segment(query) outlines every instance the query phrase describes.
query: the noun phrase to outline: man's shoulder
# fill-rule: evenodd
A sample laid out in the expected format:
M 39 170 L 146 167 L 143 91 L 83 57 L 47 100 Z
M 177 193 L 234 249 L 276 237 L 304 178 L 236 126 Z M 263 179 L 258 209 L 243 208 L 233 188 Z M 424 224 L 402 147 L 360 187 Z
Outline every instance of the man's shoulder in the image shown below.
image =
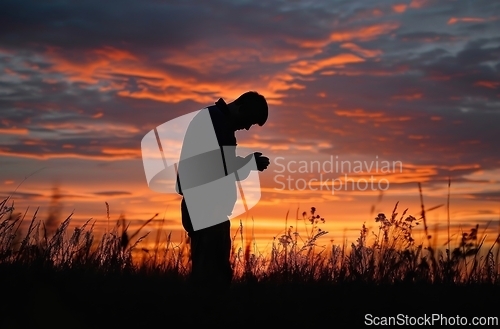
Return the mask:
M 212 106 L 207 106 L 207 107 L 202 110 L 204 110 L 208 111 L 212 116 L 223 117 L 224 115 L 222 111 L 215 105 L 210 105 Z
M 218 139 L 220 145 L 236 145 L 236 139 L 234 133 L 231 128 L 229 124 L 229 120 L 221 109 L 217 105 L 208 106 L 207 109 L 210 115 L 214 129 Z
M 213 119 L 219 120 L 224 118 L 224 114 L 223 113 L 216 105 L 211 105 L 213 106 L 208 106 L 201 109 L 198 112 L 195 116 L 196 119 L 205 118 L 207 118 L 207 115 L 209 115 L 213 122 Z
M 216 136 L 218 141 L 219 145 L 236 145 L 236 138 L 234 132 L 231 128 L 228 119 L 222 110 L 216 105 L 212 105 L 201 109 L 195 116 L 191 122 L 188 128 L 191 134 L 200 135 L 200 132 L 203 131 L 207 132 L 207 123 L 211 125 Z

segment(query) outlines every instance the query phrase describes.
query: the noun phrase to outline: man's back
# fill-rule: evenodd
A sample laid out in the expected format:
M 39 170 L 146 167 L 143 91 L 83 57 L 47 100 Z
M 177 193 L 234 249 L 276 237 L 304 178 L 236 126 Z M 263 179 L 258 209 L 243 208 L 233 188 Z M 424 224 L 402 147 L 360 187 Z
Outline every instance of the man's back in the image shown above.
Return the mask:
M 183 220 L 184 228 L 189 232 L 193 231 L 195 227 L 204 228 L 216 223 L 220 223 L 222 219 L 227 219 L 231 214 L 237 199 L 236 187 L 234 175 L 229 175 L 222 146 L 236 146 L 235 134 L 230 130 L 223 112 L 215 105 L 201 110 L 192 120 L 186 132 L 182 148 L 178 170 L 180 188 L 186 203 L 191 223 L 187 223 Z

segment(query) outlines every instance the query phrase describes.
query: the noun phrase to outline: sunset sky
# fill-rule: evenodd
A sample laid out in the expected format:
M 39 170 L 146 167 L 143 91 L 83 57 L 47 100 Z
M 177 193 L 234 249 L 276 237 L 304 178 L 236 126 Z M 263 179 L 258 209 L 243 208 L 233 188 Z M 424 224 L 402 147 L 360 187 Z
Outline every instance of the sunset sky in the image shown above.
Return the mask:
M 321 244 L 342 244 L 343 239 L 355 240 L 363 223 L 376 231 L 375 217 L 380 211 L 388 215 L 399 200 L 398 210 L 419 217 L 420 205 L 418 182 L 422 184 L 425 208 L 445 205 L 427 213 L 431 232 L 446 229 L 448 181 L 451 177 L 450 213 L 453 237 L 479 223 L 481 232 L 494 239 L 499 232 L 500 210 L 500 2 L 487 0 L 337 1 L 116 1 L 34 1 L 4 0 L 0 5 L 0 197 L 11 196 L 17 211 L 30 218 L 39 206 L 38 219 L 47 218 L 54 186 L 59 188 L 59 218 L 64 219 L 73 211 L 74 225 L 93 219 L 99 229 L 107 226 L 106 201 L 109 205 L 112 222 L 122 214 L 136 226 L 155 215 L 166 220 L 164 228 L 179 237 L 183 233 L 179 217 L 179 195 L 157 193 L 148 188 L 141 157 L 141 139 L 153 128 L 175 118 L 213 104 L 221 97 L 229 102 L 250 89 L 265 95 L 270 106 L 267 124 L 236 133 L 241 154 L 259 151 L 271 159 L 270 167 L 260 175 L 261 200 L 249 213 L 232 220 L 233 232 L 242 218 L 244 227 L 252 227 L 262 249 L 284 230 L 286 213 L 290 211 L 288 225 L 295 225 L 295 216 L 314 207 L 327 222 L 321 227 L 329 232 Z M 375 189 L 352 186 L 346 177 L 357 183 L 362 179 L 375 181 Z M 153 224 L 143 230 L 144 234 L 157 226 Z M 312 165 L 320 163 L 322 172 Z

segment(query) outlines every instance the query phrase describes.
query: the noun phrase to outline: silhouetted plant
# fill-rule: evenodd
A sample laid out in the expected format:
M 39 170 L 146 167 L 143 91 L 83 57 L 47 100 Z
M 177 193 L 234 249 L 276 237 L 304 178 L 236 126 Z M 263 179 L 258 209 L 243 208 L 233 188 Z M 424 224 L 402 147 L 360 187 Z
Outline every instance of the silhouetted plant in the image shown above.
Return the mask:
M 363 224 L 358 238 L 349 248 L 331 243 L 329 247 L 319 244 L 319 239 L 327 234 L 321 227 L 326 221 L 313 207 L 295 218 L 295 225 L 289 225 L 288 213 L 285 220 L 286 229 L 274 238 L 269 257 L 257 252 L 253 238 L 244 237 L 242 221 L 233 239 L 232 264 L 237 282 L 344 282 L 348 281 L 382 283 L 411 282 L 439 283 L 443 282 L 459 284 L 476 283 L 498 284 L 500 280 L 498 269 L 498 237 L 488 250 L 484 251 L 485 236 L 479 236 L 479 225 L 462 234 L 458 245 L 451 252 L 434 249 L 427 241 L 416 243 L 413 230 L 424 220 L 407 214 L 407 209 L 399 216 L 396 204 L 390 216 L 380 213 L 373 219 L 378 226 L 377 232 L 372 232 Z M 60 270 L 84 270 L 99 273 L 144 273 L 154 275 L 172 276 L 183 280 L 190 271 L 188 236 L 184 235 L 180 243 L 173 243 L 171 231 L 168 235 L 163 229 L 163 219 L 157 229 L 154 248 L 147 248 L 141 244 L 149 233 L 138 237 L 141 230 L 152 222 L 157 215 L 145 221 L 139 229 L 131 233 L 124 216 L 119 217 L 114 226 L 97 239 L 93 223 L 89 221 L 70 230 L 71 214 L 61 222 L 53 234 L 49 235 L 43 221 L 37 220 L 38 208 L 34 213 L 30 221 L 26 223 L 24 214 L 14 214 L 14 205 L 8 206 L 7 199 L 0 203 L 0 264 L 9 265 L 35 266 L 41 268 Z M 236 249 L 236 235 L 241 236 L 241 246 Z M 109 207 L 106 203 L 107 216 L 109 220 Z

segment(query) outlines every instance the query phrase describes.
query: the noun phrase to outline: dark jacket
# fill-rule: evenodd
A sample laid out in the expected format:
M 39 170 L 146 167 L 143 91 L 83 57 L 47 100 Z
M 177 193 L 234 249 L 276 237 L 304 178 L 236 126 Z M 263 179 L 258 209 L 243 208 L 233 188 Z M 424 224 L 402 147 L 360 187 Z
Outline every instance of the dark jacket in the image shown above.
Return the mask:
M 196 221 L 214 219 L 227 220 L 231 214 L 238 197 L 236 181 L 245 179 L 249 175 L 249 170 L 239 170 L 252 159 L 251 155 L 244 158 L 236 156 L 236 140 L 235 133 L 231 128 L 229 120 L 229 110 L 224 100 L 220 99 L 216 104 L 201 110 L 193 119 L 187 128 L 182 147 L 178 170 L 178 179 L 177 183 L 178 193 L 184 196 L 182 203 L 182 223 L 185 230 L 189 233 L 194 231 L 191 215 L 197 216 Z M 189 200 L 185 199 L 189 193 Z M 186 206 L 186 202 L 190 210 Z

